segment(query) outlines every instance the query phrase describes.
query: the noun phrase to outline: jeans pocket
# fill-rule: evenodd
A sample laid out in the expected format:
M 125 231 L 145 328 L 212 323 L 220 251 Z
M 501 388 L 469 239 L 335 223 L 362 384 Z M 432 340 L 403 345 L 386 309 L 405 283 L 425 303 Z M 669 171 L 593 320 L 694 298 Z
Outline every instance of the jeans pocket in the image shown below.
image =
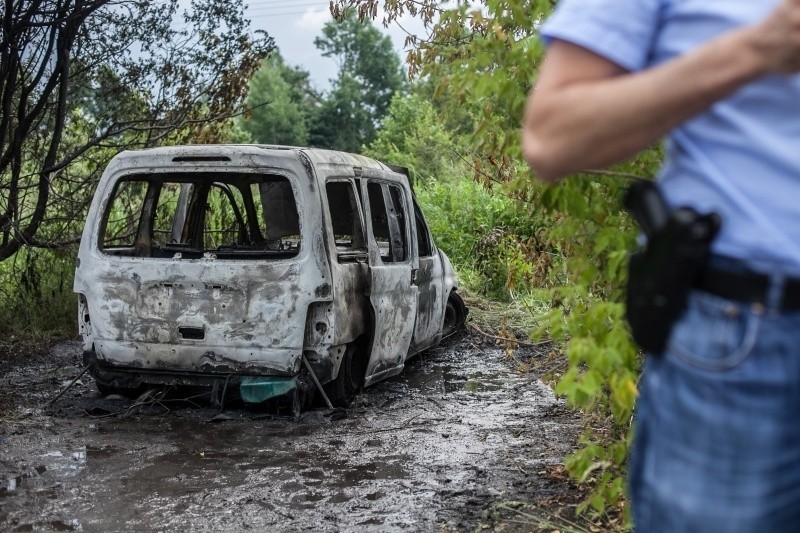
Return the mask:
M 726 370 L 734 368 L 745 360 L 755 346 L 762 319 L 760 314 L 752 312 L 747 304 L 736 302 L 703 292 L 693 291 L 689 296 L 686 312 L 673 327 L 668 344 L 667 355 L 671 355 L 691 366 L 705 370 Z

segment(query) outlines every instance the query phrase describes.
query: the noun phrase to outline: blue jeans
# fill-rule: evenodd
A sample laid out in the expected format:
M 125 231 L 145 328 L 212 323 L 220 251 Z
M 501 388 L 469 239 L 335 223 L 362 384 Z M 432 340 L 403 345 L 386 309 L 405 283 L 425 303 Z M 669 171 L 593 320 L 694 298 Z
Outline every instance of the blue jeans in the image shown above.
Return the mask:
M 768 532 L 800 531 L 800 312 L 778 312 L 773 305 L 757 305 L 731 301 L 697 290 L 690 295 L 687 311 L 673 328 L 666 353 L 647 357 L 641 380 L 635 420 L 635 437 L 630 459 L 630 486 L 635 529 L 640 532 Z

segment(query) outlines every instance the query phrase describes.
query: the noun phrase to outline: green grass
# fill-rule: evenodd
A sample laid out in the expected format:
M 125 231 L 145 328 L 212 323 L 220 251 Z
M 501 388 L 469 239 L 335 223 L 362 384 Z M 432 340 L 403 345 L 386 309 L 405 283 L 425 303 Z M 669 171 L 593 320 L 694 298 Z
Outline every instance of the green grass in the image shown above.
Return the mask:
M 72 291 L 76 251 L 72 249 L 61 251 L 39 250 L 24 249 L 9 259 L 0 263 L 0 331 L 5 341 L 13 340 L 17 342 L 38 342 L 55 338 L 74 338 L 77 334 L 77 300 Z

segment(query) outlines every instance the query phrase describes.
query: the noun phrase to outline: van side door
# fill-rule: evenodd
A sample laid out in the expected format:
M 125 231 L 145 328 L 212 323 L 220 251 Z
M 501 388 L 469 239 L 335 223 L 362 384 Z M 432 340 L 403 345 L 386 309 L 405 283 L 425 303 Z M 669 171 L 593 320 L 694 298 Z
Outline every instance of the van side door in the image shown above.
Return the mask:
M 374 329 L 370 355 L 365 380 L 365 386 L 402 371 L 413 336 L 417 310 L 418 292 L 414 279 L 419 265 L 418 254 L 411 227 L 414 222 L 410 188 L 405 183 L 392 179 L 392 174 L 377 169 L 364 169 L 360 182 L 362 198 L 367 225 L 367 242 L 370 283 L 368 291 L 373 314 Z
M 413 203 L 414 209 L 413 216 L 419 260 L 419 266 L 416 278 L 416 282 L 418 289 L 418 307 L 414 332 L 410 354 L 415 354 L 434 345 L 439 341 L 442 327 L 442 318 L 444 314 L 444 303 L 446 299 L 443 295 L 444 287 L 444 278 L 442 261 L 433 244 L 433 240 L 421 211 L 415 199 Z

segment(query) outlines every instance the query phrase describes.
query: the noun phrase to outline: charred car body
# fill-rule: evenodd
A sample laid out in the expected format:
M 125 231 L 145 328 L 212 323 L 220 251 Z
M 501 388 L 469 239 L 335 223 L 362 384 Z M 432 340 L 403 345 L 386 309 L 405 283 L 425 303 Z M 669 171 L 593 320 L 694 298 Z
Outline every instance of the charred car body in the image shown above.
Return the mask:
M 254 405 L 278 397 L 306 398 L 315 376 L 335 404 L 345 405 L 360 388 L 401 372 L 406 359 L 434 345 L 464 322 L 467 311 L 456 291 L 454 272 L 445 254 L 436 248 L 405 174 L 370 158 L 333 151 L 269 146 L 206 146 L 161 148 L 121 153 L 109 164 L 96 190 L 80 245 L 74 288 L 79 297 L 79 327 L 83 338 L 84 358 L 101 391 L 133 394 L 150 384 L 204 387 L 216 402 L 236 397 Z

